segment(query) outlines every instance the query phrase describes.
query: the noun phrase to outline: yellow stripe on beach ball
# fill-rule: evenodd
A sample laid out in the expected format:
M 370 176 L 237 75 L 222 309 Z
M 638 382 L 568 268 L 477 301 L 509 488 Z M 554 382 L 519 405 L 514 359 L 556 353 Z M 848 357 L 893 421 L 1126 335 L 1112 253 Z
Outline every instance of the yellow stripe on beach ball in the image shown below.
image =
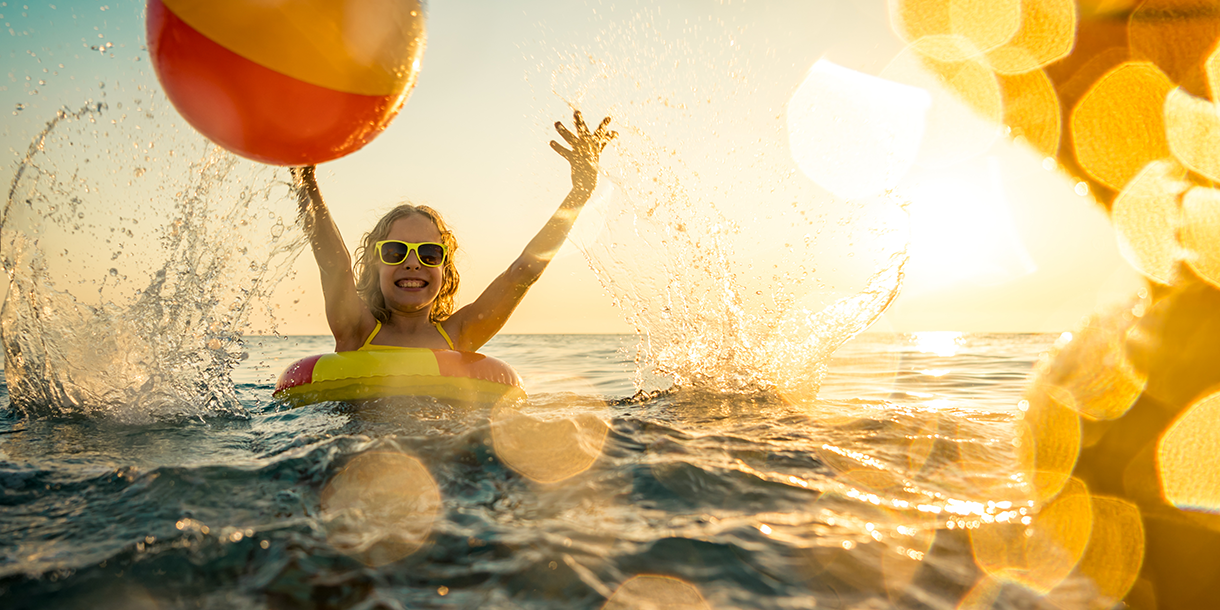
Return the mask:
M 366 95 L 394 95 L 408 89 L 413 83 L 424 48 L 426 37 L 423 9 L 419 0 L 163 0 L 165 6 L 185 22 L 205 36 L 237 54 L 265 67 L 308 83 L 344 92 Z

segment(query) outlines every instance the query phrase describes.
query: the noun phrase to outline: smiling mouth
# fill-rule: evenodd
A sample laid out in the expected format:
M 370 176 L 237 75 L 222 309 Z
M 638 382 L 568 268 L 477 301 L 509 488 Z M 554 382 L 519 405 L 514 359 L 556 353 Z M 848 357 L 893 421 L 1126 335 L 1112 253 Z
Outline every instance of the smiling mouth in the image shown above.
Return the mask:
M 394 284 L 400 288 L 422 288 L 428 285 L 427 281 L 420 279 L 403 279 L 398 281 Z

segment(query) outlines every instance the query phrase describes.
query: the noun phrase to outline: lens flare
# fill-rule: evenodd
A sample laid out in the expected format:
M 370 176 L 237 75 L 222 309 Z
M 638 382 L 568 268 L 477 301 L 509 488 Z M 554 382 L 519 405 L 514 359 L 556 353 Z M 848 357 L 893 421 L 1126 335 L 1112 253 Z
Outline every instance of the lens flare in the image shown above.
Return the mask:
M 1178 508 L 1220 513 L 1220 471 L 1215 466 L 1220 457 L 1220 392 L 1203 398 L 1186 409 L 1169 427 L 1157 443 L 1156 464 L 1161 483 L 1161 489 L 1164 499 Z
M 1026 523 L 1022 521 L 989 524 L 970 531 L 971 544 L 976 562 L 983 571 L 993 578 L 1017 582 L 1041 593 L 1049 592 L 1069 575 L 1082 560 L 1092 532 L 1094 511 L 1089 493 L 1084 483 L 1072 477 L 1053 501 L 1043 507 Z
M 891 539 L 895 546 L 882 550 L 881 567 L 885 590 L 892 601 L 897 602 L 906 596 L 916 575 L 924 565 L 924 559 L 931 550 L 935 541 L 938 529 L 931 527 L 904 527 L 900 528 L 905 535 Z
M 899 53 L 881 73 L 882 78 L 927 90 L 931 98 L 924 138 L 916 164 L 933 168 L 947 167 L 981 154 L 990 147 L 1000 133 L 999 126 L 1003 116 L 1003 100 L 997 78 L 969 41 L 961 37 L 945 36 L 930 36 L 918 40 Z M 939 59 L 954 55 L 960 56 L 951 60 Z M 954 54 L 944 49 L 956 49 Z
M 338 550 L 368 565 L 376 567 L 397 561 L 418 551 L 428 538 L 441 505 L 441 495 L 438 487 L 425 466 L 415 458 L 395 452 L 375 451 L 362 454 L 353 459 L 327 483 L 321 494 L 321 508 L 327 524 L 327 540 Z
M 1214 102 L 1218 96 L 1217 93 L 1220 92 L 1220 44 L 1213 50 L 1204 63 L 1204 68 L 1207 81 L 1211 93 L 1210 97 Z
M 620 586 L 605 603 L 601 610 L 710 610 L 710 607 L 699 592 L 694 586 L 676 578 L 656 575 L 641 575 L 632 578 Z
M 960 36 L 970 41 L 973 46 L 983 52 L 994 49 L 1006 43 L 1017 33 L 1022 20 L 1020 0 L 889 0 L 891 22 L 899 36 L 909 43 L 929 36 L 946 35 Z
M 1125 414 L 1139 397 L 1147 383 L 1146 376 L 1135 368 L 1126 355 L 1127 334 L 1135 321 L 1128 307 L 1120 307 L 1107 314 L 1094 314 L 1072 334 L 1072 340 L 1060 344 L 1049 367 L 1041 368 L 1032 389 L 1033 394 L 1044 393 L 1056 403 L 1092 420 L 1114 420 Z
M 947 420 L 939 413 L 930 413 L 929 418 L 916 429 L 904 435 L 910 440 L 906 449 L 906 459 L 908 472 L 914 475 L 924 469 L 937 446 L 941 430 Z
M 1178 198 L 1190 187 L 1186 169 L 1170 159 L 1150 163 L 1122 189 L 1112 205 L 1111 220 L 1115 229 L 1120 253 L 1133 267 L 1150 280 L 1167 285 L 1171 283 L 1176 263 L 1181 257 L 1177 236 L 1180 219 Z
M 1151 62 L 1126 62 L 1109 71 L 1096 82 L 1081 99 L 1072 112 L 1070 123 L 1076 158 L 1080 165 L 1090 176 L 1111 189 L 1120 190 L 1149 162 L 1169 157 L 1169 149 L 1165 130 L 1164 109 L 1165 99 L 1175 84 Z
M 1001 600 L 1005 589 L 1010 583 L 989 576 L 985 576 L 976 582 L 966 594 L 959 600 L 956 610 L 993 610 Z
M 1145 534 L 1140 512 L 1136 505 L 1121 499 L 1103 496 L 1092 496 L 1091 501 L 1093 511 L 1092 530 L 1087 547 L 1074 572 L 1046 596 L 1052 605 L 1059 608 L 1089 608 L 1106 609 L 1113 608 L 1121 602 L 1136 581 L 1143 563 Z
M 1220 190 L 1210 188 L 1196 187 L 1188 191 L 1182 201 L 1182 224 L 1180 236 L 1187 264 L 1203 279 L 1215 286 L 1220 287 Z
M 816 183 L 840 198 L 851 199 L 873 195 L 892 189 L 912 166 L 924 134 L 924 122 L 930 99 L 926 91 L 850 70 L 821 58 L 811 68 L 809 74 L 793 94 L 788 104 L 787 116 L 791 154 L 801 171 Z
M 964 340 L 962 332 L 948 331 L 923 331 L 912 334 L 912 339 L 918 352 L 926 354 L 931 353 L 941 357 L 951 357 L 957 354 Z
M 1179 87 L 1169 93 L 1165 101 L 1164 112 L 1167 139 L 1171 152 L 1182 164 L 1212 180 L 1220 180 L 1220 107 L 1210 101 L 1194 97 Z
M 1058 97 L 1048 76 L 1041 70 L 1036 69 L 1022 74 L 998 75 L 1003 96 L 1004 122 L 1010 129 L 1012 138 L 1024 138 L 1032 148 L 1045 155 L 1052 156 L 1058 153 L 1061 129 L 1061 111 Z
M 600 418 L 589 412 L 563 413 L 552 419 L 541 419 L 521 412 L 517 403 L 496 404 L 491 413 L 491 430 L 493 446 L 497 456 L 514 471 L 538 483 L 547 484 L 560 482 L 588 470 L 600 456 L 609 431 L 607 424 Z
M 1021 469 L 1032 486 L 1032 495 L 1039 500 L 1045 500 L 1057 494 L 1067 482 L 1079 456 L 1081 445 L 1081 424 L 1077 413 L 1052 399 L 1050 394 L 1035 385 L 1027 394 L 1028 409 L 1020 423 L 1016 441 Z
M 1075 2 L 1071 0 L 1023 0 L 1020 4 L 1021 15 L 1019 28 L 1007 43 L 987 53 L 987 58 L 993 69 L 1002 74 L 1014 75 L 1035 70 L 1066 56 L 1073 48 L 1078 17 Z

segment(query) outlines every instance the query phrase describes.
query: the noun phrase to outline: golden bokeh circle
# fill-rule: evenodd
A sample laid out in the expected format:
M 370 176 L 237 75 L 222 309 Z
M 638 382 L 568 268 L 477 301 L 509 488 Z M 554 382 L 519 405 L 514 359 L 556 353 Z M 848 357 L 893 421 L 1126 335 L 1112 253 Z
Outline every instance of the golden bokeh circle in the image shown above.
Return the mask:
M 1169 93 L 1165 101 L 1164 110 L 1166 135 L 1170 151 L 1186 167 L 1214 181 L 1220 179 L 1220 107 L 1210 101 L 1193 96 L 1179 87 Z
M 1214 286 L 1220 287 L 1220 190 L 1202 187 L 1195 187 L 1186 192 L 1182 199 L 1182 205 L 1180 237 L 1187 263 L 1200 277 Z
M 1058 97 L 1048 76 L 1040 68 L 1017 75 L 997 75 L 1002 93 L 1003 121 L 1010 129 L 1012 138 L 1024 138 L 1032 148 L 1046 156 L 1055 156 L 1059 148 L 1061 129 L 1061 111 Z
M 1216 102 L 1220 95 L 1220 42 L 1218 42 L 1204 62 L 1204 69 L 1209 89 L 1211 93 L 1211 99 Z
M 896 32 L 905 42 L 912 43 L 928 36 L 961 36 L 982 52 L 997 48 L 1009 41 L 1020 28 L 1022 17 L 1021 0 L 890 0 L 889 7 L 891 22 Z
M 1112 205 L 1111 221 L 1116 233 L 1119 251 L 1129 264 L 1148 279 L 1167 285 L 1171 283 L 1176 264 L 1181 255 L 1177 234 L 1180 219 L 1179 198 L 1190 187 L 1186 169 L 1172 160 L 1168 159 L 1150 163 L 1122 189 Z
M 1164 500 L 1181 509 L 1220 512 L 1220 468 L 1215 467 L 1220 461 L 1220 393 L 1214 393 L 1203 398 L 1188 407 L 1168 428 L 1158 442 L 1156 452 L 1156 465 Z
M 1018 74 L 1035 70 L 1062 58 L 1071 52 L 1074 44 L 1078 17 L 1075 0 L 1023 0 L 1020 4 L 1021 14 L 1019 29 L 1006 43 L 988 52 L 987 57 L 993 69 L 1002 74 Z
M 1146 376 L 1135 367 L 1127 356 L 1127 337 L 1135 321 L 1128 307 L 1122 305 L 1107 312 L 1093 314 L 1071 334 L 1071 339 L 1060 344 L 1054 355 L 1050 366 L 1040 369 L 1035 387 L 1046 393 L 1057 403 L 1093 421 L 1115 420 L 1127 413 L 1143 391 L 1147 383 Z
M 1169 148 L 1165 132 L 1164 101 L 1175 84 L 1151 62 L 1125 62 L 1106 73 L 1086 92 L 1072 111 L 1070 127 L 1077 161 L 1085 172 L 1102 184 L 1116 191 L 1120 190 L 1150 162 L 1169 157 Z
M 1081 427 L 1079 417 L 1075 411 L 1054 399 L 1047 387 L 1035 381 L 1026 394 L 1027 409 L 1021 421 L 1015 441 L 1020 469 L 1028 483 L 1032 485 L 1031 494 L 1036 500 L 1046 500 L 1056 495 L 1068 481 L 1078 459 L 1081 446 Z
M 547 484 L 556 483 L 570 478 L 589 469 L 600 457 L 610 428 L 601 418 L 587 411 L 558 413 L 555 417 L 545 419 L 524 413 L 518 404 L 501 403 L 492 408 L 491 423 L 492 446 L 498 458 L 514 471 L 538 483 Z
M 1121 602 L 1138 578 L 1144 557 L 1145 535 L 1140 511 L 1136 505 L 1123 499 L 1105 496 L 1091 496 L 1093 514 L 1091 534 L 1085 551 L 1072 574 L 1062 583 L 1048 594 L 1047 599 L 1054 607 L 1063 608 L 1080 607 L 1081 597 L 1088 599 L 1088 608 L 1113 608 Z
M 376 567 L 397 561 L 418 551 L 427 540 L 441 505 L 440 491 L 426 467 L 416 458 L 400 453 L 385 451 L 371 451 L 354 457 L 327 484 L 321 494 L 321 510 L 326 520 L 327 540 L 336 549 L 369 565 Z
M 620 586 L 603 605 L 602 610 L 711 610 L 696 587 L 677 578 L 657 575 L 640 575 L 632 578 Z
M 976 563 L 987 575 L 998 580 L 1016 582 L 1041 593 L 1048 593 L 1072 573 L 1084 555 L 1093 529 L 1093 511 L 1091 499 L 1085 483 L 1070 477 L 1056 498 L 1044 505 L 1031 519 L 989 524 L 970 530 L 971 546 Z
M 1003 96 L 996 76 L 980 54 L 969 51 L 974 48 L 968 40 L 958 36 L 927 36 L 909 45 L 893 59 L 881 73 L 882 78 L 924 89 L 930 94 L 932 101 L 927 116 L 924 138 L 916 163 L 925 167 L 947 167 L 979 155 L 986 151 L 998 137 L 1003 116 Z M 944 49 L 958 49 L 958 54 L 948 53 Z M 940 59 L 947 56 L 961 57 L 951 60 Z

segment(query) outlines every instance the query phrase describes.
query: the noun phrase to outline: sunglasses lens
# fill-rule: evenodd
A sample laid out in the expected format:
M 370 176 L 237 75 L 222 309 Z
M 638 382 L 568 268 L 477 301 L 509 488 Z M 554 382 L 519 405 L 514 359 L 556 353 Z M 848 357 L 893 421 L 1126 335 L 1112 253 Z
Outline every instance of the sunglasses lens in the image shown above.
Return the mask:
M 388 265 L 396 265 L 402 262 L 406 257 L 409 250 L 407 245 L 403 243 L 390 241 L 382 243 L 380 249 L 380 255 L 383 262 Z
M 418 245 L 417 253 L 421 263 L 427 266 L 434 267 L 441 265 L 445 257 L 445 248 L 438 244 L 428 243 Z

